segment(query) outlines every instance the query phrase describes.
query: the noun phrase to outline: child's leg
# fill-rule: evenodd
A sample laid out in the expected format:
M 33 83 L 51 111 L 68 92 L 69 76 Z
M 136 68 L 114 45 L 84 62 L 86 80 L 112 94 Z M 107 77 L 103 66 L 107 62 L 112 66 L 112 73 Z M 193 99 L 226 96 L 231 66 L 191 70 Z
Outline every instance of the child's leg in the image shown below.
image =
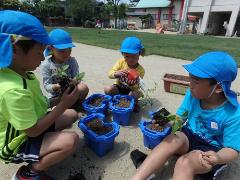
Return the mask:
M 43 139 L 40 151 L 40 161 L 37 162 L 32 164 L 32 170 L 38 172 L 45 170 L 49 167 L 56 164 L 56 163 L 60 162 L 71 154 L 78 146 L 79 142 L 79 138 L 77 134 L 73 132 L 48 132 L 50 133 L 46 133 Z
M 60 131 L 67 128 L 70 128 L 73 123 L 78 119 L 78 113 L 73 109 L 67 109 L 55 122 L 55 129 L 56 131 Z
M 108 86 L 104 88 L 104 93 L 108 95 L 114 95 L 119 93 L 118 89 L 116 85 L 110 85 L 112 86 Z
M 143 180 L 147 179 L 150 175 L 160 169 L 164 164 L 172 155 L 177 154 L 182 154 L 187 152 L 188 150 L 189 143 L 187 138 L 186 135 L 181 132 L 176 132 L 176 134 L 171 134 L 164 139 L 160 144 L 153 149 L 151 153 L 147 157 L 137 171 L 136 175 L 131 179 L 134 180 Z
M 209 169 L 203 166 L 200 160 L 201 158 L 201 151 L 197 150 L 194 150 L 180 157 L 177 161 L 175 165 L 173 179 L 182 180 L 192 180 L 196 174 L 201 174 L 209 172 L 212 169 Z
M 80 103 L 82 103 L 85 99 L 88 94 L 89 90 L 88 86 L 87 85 L 83 83 L 79 83 L 78 86 L 78 88 L 80 92 L 79 98 L 77 102 Z

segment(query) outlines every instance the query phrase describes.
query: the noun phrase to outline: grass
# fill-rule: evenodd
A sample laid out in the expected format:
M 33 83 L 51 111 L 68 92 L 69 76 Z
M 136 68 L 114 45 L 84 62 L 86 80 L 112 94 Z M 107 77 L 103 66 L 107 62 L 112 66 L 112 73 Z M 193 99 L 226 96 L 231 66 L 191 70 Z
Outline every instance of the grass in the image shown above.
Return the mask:
M 146 55 L 150 55 L 152 54 L 183 59 L 188 60 L 192 60 L 194 59 L 203 53 L 210 51 L 218 50 L 225 51 L 231 54 L 240 66 L 240 39 L 232 38 L 222 38 L 210 36 L 194 35 L 170 35 L 150 33 L 138 32 L 128 31 L 106 30 L 102 30 L 100 34 L 98 34 L 97 29 L 70 28 L 65 28 L 64 30 L 68 31 L 72 36 L 74 42 L 84 43 L 85 44 L 97 46 L 110 49 L 119 49 L 122 40 L 127 36 L 135 36 L 141 39 L 143 44 L 146 49 Z M 50 27 L 46 29 L 51 30 Z

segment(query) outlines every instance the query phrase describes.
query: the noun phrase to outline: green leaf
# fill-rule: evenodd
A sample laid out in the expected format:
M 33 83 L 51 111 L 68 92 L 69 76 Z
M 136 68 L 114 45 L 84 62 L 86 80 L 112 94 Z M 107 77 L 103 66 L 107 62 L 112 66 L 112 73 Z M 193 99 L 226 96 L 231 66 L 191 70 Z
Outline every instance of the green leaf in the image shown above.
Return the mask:
M 66 71 L 69 67 L 69 65 L 65 65 L 62 67 L 62 71 Z
M 172 132 L 174 133 L 182 128 L 182 123 L 183 125 L 182 120 L 178 119 L 177 118 L 174 122 L 174 123 L 172 127 Z
M 81 80 L 82 82 L 82 80 L 85 76 L 85 72 L 82 72 L 78 74 L 75 78 L 76 80 L 80 82 Z

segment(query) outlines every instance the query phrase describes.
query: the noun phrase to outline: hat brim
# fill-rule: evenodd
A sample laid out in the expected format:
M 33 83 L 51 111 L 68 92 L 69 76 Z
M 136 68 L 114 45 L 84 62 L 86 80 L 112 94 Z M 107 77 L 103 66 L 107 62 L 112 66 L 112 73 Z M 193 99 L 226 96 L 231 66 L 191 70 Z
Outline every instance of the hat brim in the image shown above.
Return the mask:
M 120 49 L 120 52 L 123 53 L 134 54 L 138 54 L 139 52 L 139 51 L 127 49 Z
M 225 96 L 228 100 L 233 106 L 238 107 L 239 103 L 238 102 L 236 93 L 233 91 L 229 89 L 231 88 L 226 85 L 227 84 L 221 83 L 221 86 L 224 92 Z
M 191 75 L 201 78 L 212 78 L 211 76 L 201 70 L 197 67 L 192 64 L 186 64 L 188 65 L 183 65 L 183 66 Z
M 66 43 L 68 44 L 63 44 L 53 45 L 54 48 L 59 49 L 65 49 L 74 47 L 76 46 L 72 43 Z

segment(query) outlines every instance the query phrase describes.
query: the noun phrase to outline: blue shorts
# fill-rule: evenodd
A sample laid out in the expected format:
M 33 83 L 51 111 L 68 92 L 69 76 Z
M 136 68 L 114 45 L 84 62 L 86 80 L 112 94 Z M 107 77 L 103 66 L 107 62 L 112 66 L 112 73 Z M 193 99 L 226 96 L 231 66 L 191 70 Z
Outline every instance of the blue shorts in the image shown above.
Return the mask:
M 39 161 L 40 157 L 39 155 L 41 146 L 42 144 L 43 139 L 45 134 L 49 132 L 55 132 L 55 124 L 52 124 L 48 129 L 38 136 L 36 137 L 28 137 L 28 139 L 21 145 L 19 150 L 18 152 L 13 159 L 12 163 L 14 163 L 18 164 L 23 162 L 32 163 Z
M 183 126 L 182 131 L 187 137 L 189 142 L 189 152 L 193 150 L 200 150 L 204 152 L 208 151 L 212 151 L 217 152 L 221 149 L 220 148 L 210 145 L 210 144 L 200 137 L 192 133 L 193 132 L 186 127 L 184 127 Z M 205 180 L 215 179 L 216 175 L 228 166 L 225 164 L 221 164 L 219 165 L 215 165 L 211 171 L 205 174 L 200 174 L 199 176 Z

